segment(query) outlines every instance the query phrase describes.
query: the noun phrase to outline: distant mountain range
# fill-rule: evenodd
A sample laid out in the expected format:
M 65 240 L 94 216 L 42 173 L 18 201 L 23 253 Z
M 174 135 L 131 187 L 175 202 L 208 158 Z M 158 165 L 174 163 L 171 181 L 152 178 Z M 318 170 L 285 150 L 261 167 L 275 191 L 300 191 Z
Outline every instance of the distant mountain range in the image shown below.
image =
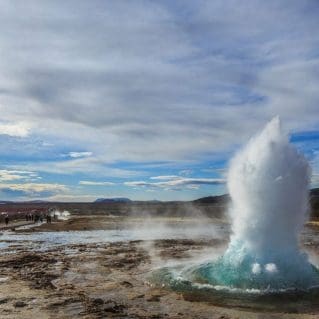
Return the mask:
M 94 201 L 94 203 L 127 203 L 132 202 L 129 198 L 119 197 L 117 198 L 99 198 Z
M 192 201 L 159 201 L 155 200 L 143 201 L 136 201 L 125 197 L 107 198 L 99 198 L 91 202 L 54 202 L 37 200 L 25 201 L 0 201 L 0 211 L 5 212 L 22 212 L 31 209 L 47 209 L 52 207 L 62 211 L 67 210 L 75 214 L 110 214 L 122 216 L 136 215 L 146 213 L 151 216 L 189 216 L 198 212 L 206 216 L 217 218 L 224 218 L 230 198 L 228 194 L 223 195 L 203 197 Z M 310 190 L 310 198 L 311 214 L 310 218 L 319 222 L 319 188 Z
M 18 201 L 0 200 L 0 205 L 10 204 L 19 203 L 33 204 L 37 204 L 50 203 L 50 201 L 42 200 L 36 200 L 22 201 Z
M 228 194 L 223 195 L 211 196 L 201 198 L 191 201 L 191 203 L 199 205 L 207 205 L 211 204 L 215 206 L 222 206 L 226 205 L 230 198 Z M 123 198 L 100 198 L 94 201 L 94 203 L 147 203 L 160 204 L 160 203 L 164 204 L 165 202 L 155 200 L 145 201 L 133 201 L 128 198 Z M 319 188 L 315 188 L 310 190 L 310 205 L 312 209 L 312 216 L 318 218 L 319 218 Z M 166 202 L 169 203 L 174 203 L 172 202 Z
M 165 201 L 156 200 L 156 199 L 144 201 L 137 201 L 126 198 L 119 197 L 117 198 L 100 198 L 96 199 L 93 203 L 136 203 L 140 202 L 151 203 L 165 203 Z M 224 195 L 210 196 L 201 198 L 191 201 L 191 202 L 199 204 L 216 204 L 221 203 L 221 204 L 225 203 L 229 200 L 229 196 L 230 195 L 226 194 Z M 177 201 L 169 201 L 172 202 L 179 202 Z
M 230 199 L 229 194 L 223 194 L 225 195 L 220 195 L 204 197 L 191 201 L 192 203 L 197 204 L 226 204 Z M 144 201 L 134 201 L 128 198 L 124 197 L 118 197 L 114 198 L 100 198 L 96 199 L 93 203 L 137 203 L 141 202 L 150 203 L 165 203 L 165 201 L 154 200 Z M 315 188 L 310 190 L 310 201 L 312 208 L 316 208 L 319 212 L 319 188 Z M 49 201 L 41 200 L 19 201 L 0 200 L 0 205 L 18 203 L 36 204 L 55 203 Z

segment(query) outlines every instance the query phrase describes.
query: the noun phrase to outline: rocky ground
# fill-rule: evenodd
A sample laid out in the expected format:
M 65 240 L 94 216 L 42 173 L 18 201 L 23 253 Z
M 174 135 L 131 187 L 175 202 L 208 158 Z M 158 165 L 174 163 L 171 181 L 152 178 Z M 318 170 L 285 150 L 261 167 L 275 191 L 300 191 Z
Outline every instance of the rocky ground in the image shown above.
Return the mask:
M 109 243 L 79 244 L 54 247 L 44 251 L 27 250 L 22 243 L 7 249 L 3 249 L 0 258 L 0 318 L 16 319 L 35 318 L 93 318 L 212 318 L 227 319 L 244 318 L 248 319 L 285 318 L 319 318 L 319 312 L 308 310 L 305 314 L 291 313 L 271 313 L 255 312 L 251 309 L 229 309 L 217 306 L 207 302 L 194 302 L 186 300 L 183 295 L 178 294 L 163 287 L 155 287 L 149 281 L 149 275 L 156 266 L 170 262 L 184 262 L 189 258 L 211 247 L 224 247 L 225 241 L 215 240 L 172 240 L 136 241 Z M 60 224 L 63 230 L 70 221 L 66 221 Z M 41 228 L 58 228 L 57 224 L 53 226 L 44 226 Z M 82 227 L 83 220 L 79 220 L 78 228 Z M 89 228 L 87 220 L 85 224 Z

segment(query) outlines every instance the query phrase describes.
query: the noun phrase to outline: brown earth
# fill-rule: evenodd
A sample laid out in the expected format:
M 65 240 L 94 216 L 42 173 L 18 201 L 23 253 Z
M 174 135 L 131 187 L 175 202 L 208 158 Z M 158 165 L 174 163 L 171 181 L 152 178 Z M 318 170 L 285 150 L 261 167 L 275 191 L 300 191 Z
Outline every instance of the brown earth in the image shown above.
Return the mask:
M 184 261 L 191 256 L 210 247 L 220 247 L 225 245 L 225 241 L 209 240 L 180 240 L 136 241 L 98 244 L 84 244 L 68 245 L 52 248 L 44 252 L 31 251 L 20 245 L 15 246 L 16 251 L 12 254 L 12 248 L 2 251 L 0 258 L 0 318 L 16 319 L 35 318 L 83 318 L 87 319 L 108 318 L 173 318 L 250 319 L 305 318 L 309 319 L 319 318 L 319 313 L 314 310 L 304 314 L 300 313 L 271 313 L 257 312 L 250 309 L 244 309 L 219 307 L 209 302 L 196 302 L 188 300 L 183 295 L 161 287 L 156 287 L 149 282 L 149 275 L 155 266 L 164 265 L 168 261 Z M 70 230 L 97 229 L 112 227 L 119 228 L 125 225 L 126 219 L 77 217 L 69 220 L 42 226 L 33 231 L 58 230 Z M 172 220 L 173 224 L 179 220 Z M 314 245 L 313 249 L 318 250 Z

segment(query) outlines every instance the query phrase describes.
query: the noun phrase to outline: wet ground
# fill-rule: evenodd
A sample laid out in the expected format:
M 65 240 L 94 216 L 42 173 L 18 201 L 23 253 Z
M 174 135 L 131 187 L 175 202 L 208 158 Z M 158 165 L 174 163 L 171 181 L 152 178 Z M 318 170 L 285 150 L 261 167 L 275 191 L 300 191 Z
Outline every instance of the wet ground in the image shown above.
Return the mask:
M 277 311 L 267 312 L 250 308 L 218 306 L 218 302 L 201 301 L 156 285 L 149 281 L 150 275 L 154 269 L 175 264 L 197 262 L 221 254 L 227 244 L 229 233 L 228 225 L 222 221 L 214 220 L 199 221 L 194 219 L 165 219 L 149 220 L 134 218 L 92 217 L 71 218 L 73 219 L 33 228 L 18 229 L 14 232 L 4 232 L 0 239 L 0 318 L 155 318 L 248 318 L 319 318 L 318 308 L 309 305 L 302 311 L 294 308 L 288 313 Z M 318 263 L 319 241 L 319 232 L 316 226 L 306 228 L 302 236 L 302 244 L 311 253 L 311 261 Z

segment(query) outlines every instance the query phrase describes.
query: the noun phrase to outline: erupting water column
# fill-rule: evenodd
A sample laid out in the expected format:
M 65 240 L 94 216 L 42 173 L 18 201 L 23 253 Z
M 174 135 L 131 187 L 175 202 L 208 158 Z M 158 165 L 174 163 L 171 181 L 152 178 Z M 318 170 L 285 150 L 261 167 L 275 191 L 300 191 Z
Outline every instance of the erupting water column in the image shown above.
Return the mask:
M 275 118 L 268 123 L 262 132 L 250 140 L 246 146 L 231 161 L 228 177 L 228 187 L 232 202 L 230 213 L 232 220 L 232 230 L 233 234 L 228 248 L 225 254 L 217 261 L 198 266 L 183 274 L 191 275 L 192 280 L 217 286 L 245 289 L 268 289 L 307 288 L 319 284 L 318 273 L 316 268 L 308 262 L 307 256 L 298 249 L 298 235 L 307 217 L 308 205 L 308 188 L 310 169 L 306 160 L 289 141 L 288 136 L 282 132 L 279 118 Z

